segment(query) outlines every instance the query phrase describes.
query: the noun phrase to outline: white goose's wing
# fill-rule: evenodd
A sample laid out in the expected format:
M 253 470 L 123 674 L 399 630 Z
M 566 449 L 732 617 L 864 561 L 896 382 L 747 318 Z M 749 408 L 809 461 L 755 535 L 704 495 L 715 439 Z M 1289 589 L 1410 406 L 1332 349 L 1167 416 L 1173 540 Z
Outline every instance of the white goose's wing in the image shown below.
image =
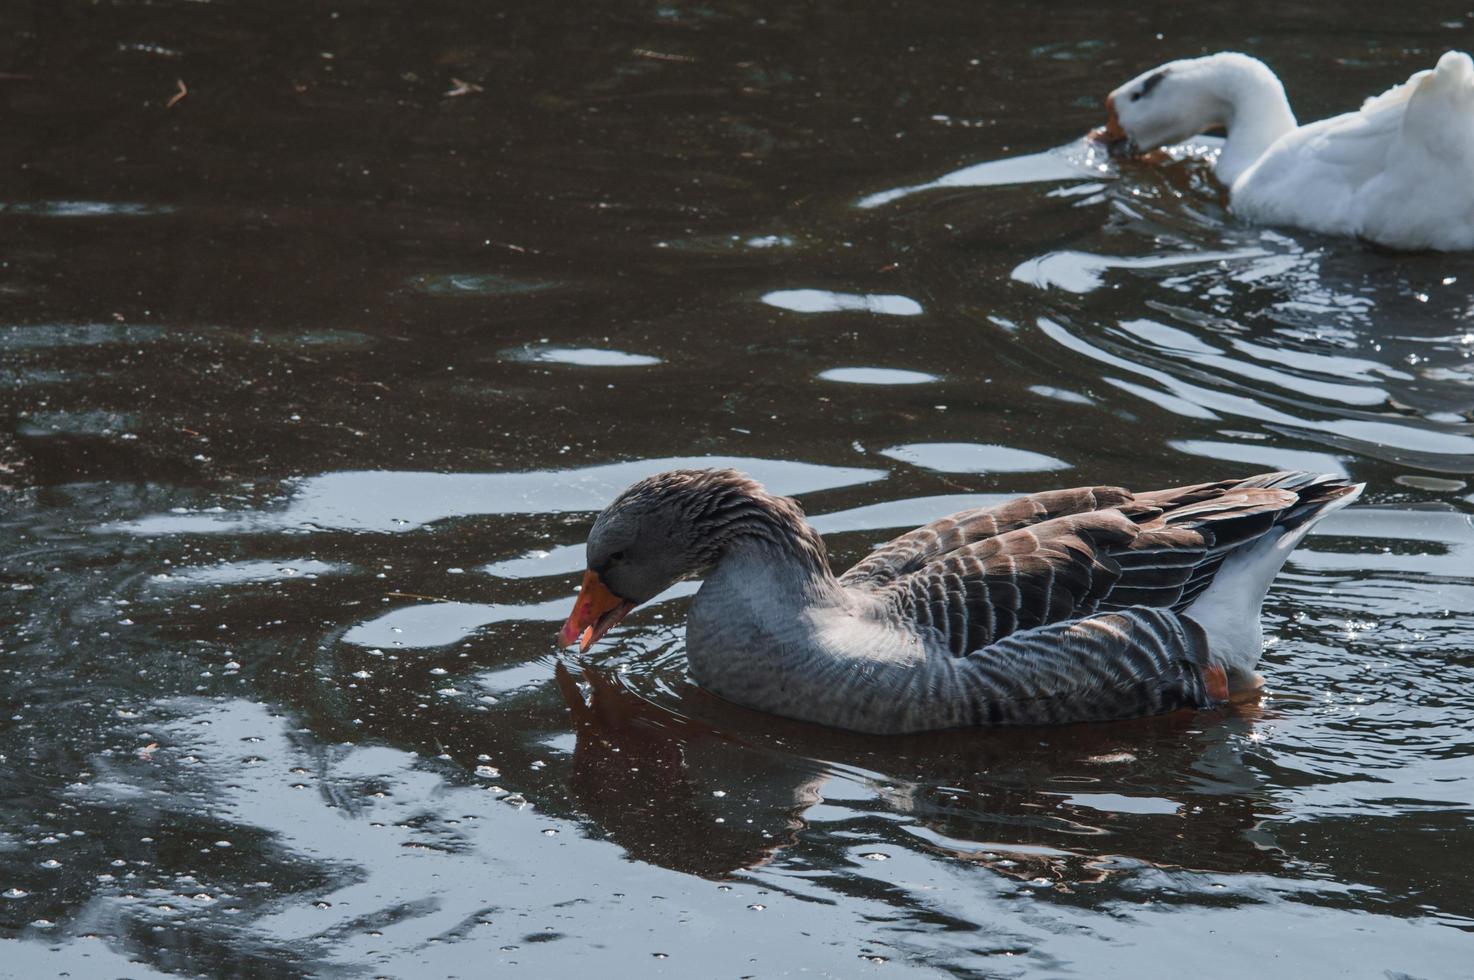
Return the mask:
M 1325 233 L 1359 236 L 1388 247 L 1408 249 L 1456 249 L 1474 247 L 1474 79 L 1474 66 L 1466 54 L 1451 52 L 1441 58 L 1436 69 L 1417 72 L 1408 81 L 1366 101 L 1360 110 L 1306 125 L 1285 135 L 1236 181 L 1231 189 L 1231 206 L 1236 213 L 1256 223 L 1293 225 Z
M 1474 248 L 1474 63 L 1466 53 L 1449 52 L 1441 58 L 1436 69 L 1416 76 L 1407 100 L 1400 131 L 1389 150 L 1385 172 L 1371 181 L 1362 192 L 1356 206 L 1362 235 L 1387 246 L 1414 249 L 1429 248 L 1447 250 Z

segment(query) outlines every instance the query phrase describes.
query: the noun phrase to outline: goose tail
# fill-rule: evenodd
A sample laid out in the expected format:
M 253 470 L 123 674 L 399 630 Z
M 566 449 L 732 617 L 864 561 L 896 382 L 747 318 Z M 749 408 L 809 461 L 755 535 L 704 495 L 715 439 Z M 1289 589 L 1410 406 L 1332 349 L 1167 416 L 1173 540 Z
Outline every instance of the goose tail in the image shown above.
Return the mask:
M 1316 523 L 1359 498 L 1366 484 L 1352 483 L 1339 475 L 1298 472 L 1269 473 L 1243 481 L 1240 486 L 1290 491 L 1295 497 L 1262 535 L 1244 543 L 1226 556 L 1211 585 L 1182 612 L 1205 631 L 1211 660 L 1225 669 L 1231 692 L 1258 686 L 1255 671 L 1263 644 L 1260 617 L 1264 596 L 1290 554 Z

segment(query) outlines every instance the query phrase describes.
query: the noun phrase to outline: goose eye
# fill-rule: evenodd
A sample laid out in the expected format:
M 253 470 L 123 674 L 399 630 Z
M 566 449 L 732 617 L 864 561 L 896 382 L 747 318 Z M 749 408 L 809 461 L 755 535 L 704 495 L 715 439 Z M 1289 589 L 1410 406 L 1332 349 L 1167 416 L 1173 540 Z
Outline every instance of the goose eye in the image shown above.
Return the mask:
M 619 561 L 623 560 L 625 556 L 625 552 L 622 550 L 614 553 L 610 556 L 610 561 Z

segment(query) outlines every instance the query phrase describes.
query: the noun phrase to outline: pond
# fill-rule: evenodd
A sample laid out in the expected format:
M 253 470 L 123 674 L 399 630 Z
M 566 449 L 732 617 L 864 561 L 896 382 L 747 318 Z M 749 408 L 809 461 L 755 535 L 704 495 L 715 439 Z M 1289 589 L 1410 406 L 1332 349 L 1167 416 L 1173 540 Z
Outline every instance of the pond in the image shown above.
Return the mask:
M 1177 977 L 1180 973 L 1445 977 L 1469 973 L 1474 941 L 1474 255 L 1392 255 L 1358 243 L 1235 221 L 1196 144 L 1158 166 L 1111 162 L 1083 140 L 1115 85 L 1170 58 L 1240 48 L 1273 65 L 1303 120 L 1347 110 L 1468 42 L 1474 15 L 1442 4 L 1293 4 L 800 4 L 742 0 L 569 3 L 61 1 L 0 6 L 0 372 L 0 975 L 91 977 L 745 976 Z M 1266 694 L 1257 704 L 1122 723 L 878 738 L 834 732 L 749 712 L 702 693 L 687 678 L 683 648 L 688 585 L 639 610 L 584 657 L 557 648 L 593 514 L 630 481 L 674 465 L 734 465 L 801 501 L 841 568 L 900 530 L 968 506 L 1052 487 L 1110 483 L 1148 489 L 1290 467 L 1342 473 L 1369 484 L 1362 502 L 1322 523 L 1277 578 L 1266 603 Z

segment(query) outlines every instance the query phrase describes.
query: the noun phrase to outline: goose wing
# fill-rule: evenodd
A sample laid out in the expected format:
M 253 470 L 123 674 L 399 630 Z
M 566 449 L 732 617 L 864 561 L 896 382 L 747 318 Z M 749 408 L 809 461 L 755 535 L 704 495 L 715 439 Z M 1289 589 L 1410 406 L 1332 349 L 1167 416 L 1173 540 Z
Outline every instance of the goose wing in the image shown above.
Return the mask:
M 1469 228 L 1474 198 L 1467 176 L 1474 163 L 1474 65 L 1467 54 L 1451 51 L 1441 58 L 1436 68 L 1415 73 L 1408 81 L 1366 101 L 1360 109 L 1298 128 L 1277 141 L 1232 186 L 1232 208 L 1242 216 L 1258 222 L 1291 224 L 1327 233 L 1358 235 L 1395 248 L 1467 248 L 1474 244 Z
M 1058 490 L 1028 495 L 997 505 L 958 512 L 925 525 L 887 542 L 840 576 L 842 585 L 863 590 L 877 590 L 942 558 L 985 540 L 1056 518 L 1123 506 L 1130 503 L 1132 495 L 1124 488 L 1100 486 Z
M 1209 585 L 1227 555 L 1277 527 L 1294 527 L 1313 516 L 1328 499 L 1349 488 L 1339 477 L 1276 472 L 1240 481 L 1225 481 L 1124 496 L 1118 503 L 1042 519 L 943 550 L 934 547 L 929 557 L 880 586 L 860 586 L 889 598 L 898 617 L 924 632 L 933 631 L 955 656 L 966 656 L 1012 634 L 1095 614 L 1144 607 L 1181 611 Z M 883 554 L 910 535 L 880 549 Z

